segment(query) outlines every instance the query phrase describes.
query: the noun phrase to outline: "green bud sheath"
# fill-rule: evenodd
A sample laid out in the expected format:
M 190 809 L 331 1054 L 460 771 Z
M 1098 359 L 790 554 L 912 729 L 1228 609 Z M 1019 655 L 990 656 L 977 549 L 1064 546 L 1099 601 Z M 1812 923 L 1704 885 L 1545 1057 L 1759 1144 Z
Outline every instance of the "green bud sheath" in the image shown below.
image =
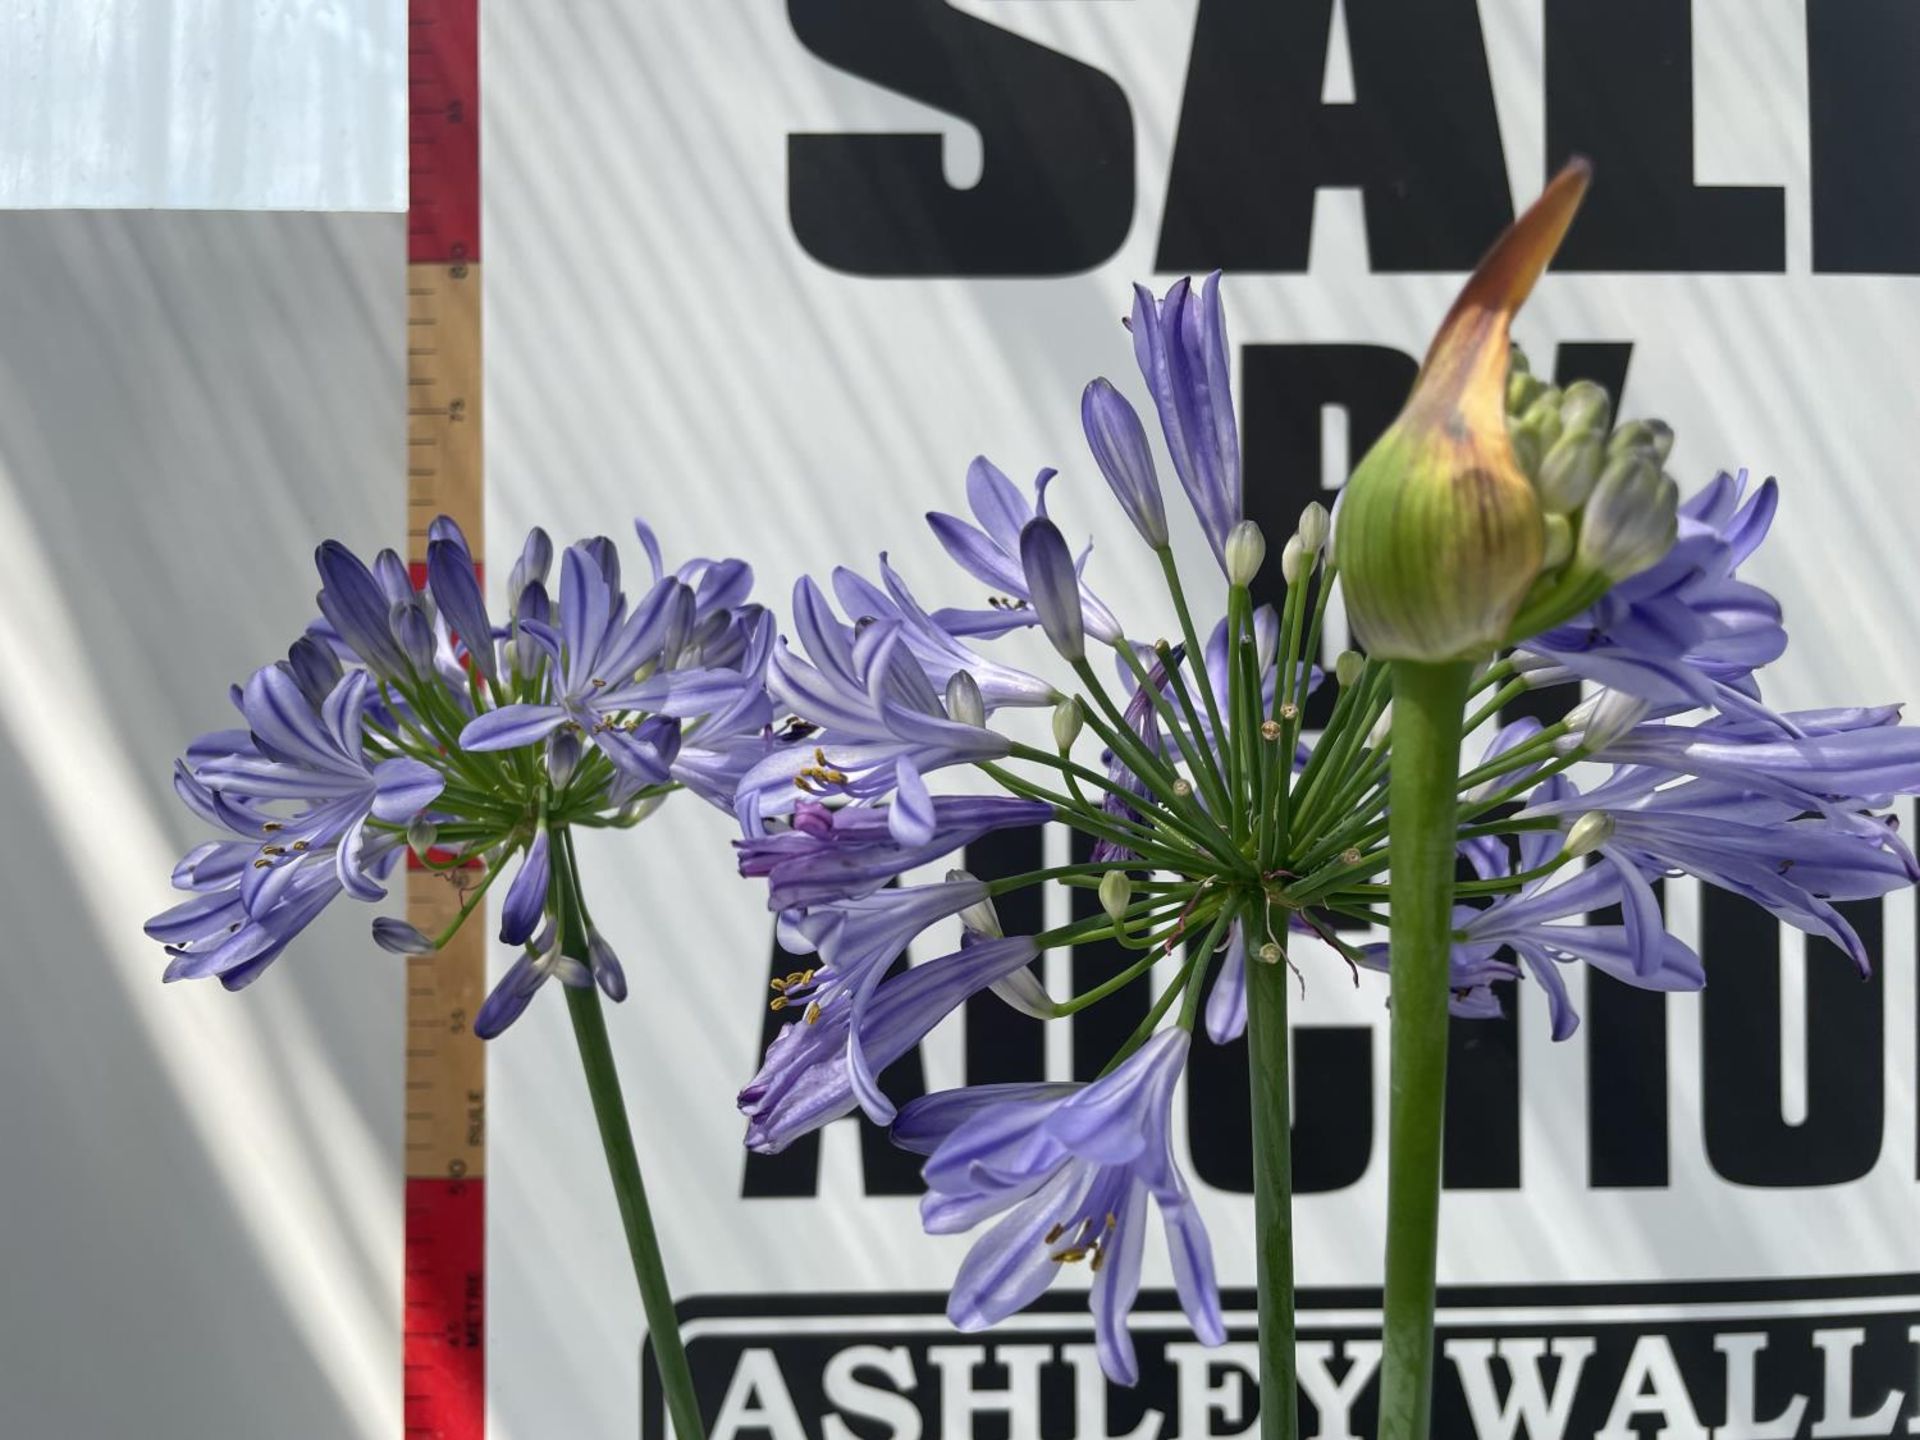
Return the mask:
M 1438 662 L 1484 657 L 1501 643 L 1543 564 L 1544 526 L 1540 499 L 1515 454 L 1507 419 L 1511 319 L 1558 248 L 1587 188 L 1591 167 L 1575 158 L 1557 175 L 1534 205 L 1503 235 L 1468 281 L 1436 335 L 1404 411 L 1361 462 L 1347 486 L 1334 544 L 1354 635 L 1376 659 Z

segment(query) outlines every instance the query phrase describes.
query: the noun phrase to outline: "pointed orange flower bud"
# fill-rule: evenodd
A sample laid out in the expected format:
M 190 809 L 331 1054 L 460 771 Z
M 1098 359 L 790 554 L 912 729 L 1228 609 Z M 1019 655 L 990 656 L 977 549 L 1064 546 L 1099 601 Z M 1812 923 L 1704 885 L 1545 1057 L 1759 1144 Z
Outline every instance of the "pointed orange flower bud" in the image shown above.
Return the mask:
M 1484 656 L 1500 644 L 1543 564 L 1545 526 L 1539 497 L 1512 450 L 1506 415 L 1511 320 L 1556 252 L 1588 187 L 1589 163 L 1577 158 L 1560 171 L 1535 203 L 1505 232 L 1471 276 L 1436 334 L 1405 408 L 1355 470 L 1341 504 L 1334 541 L 1353 633 L 1374 658 L 1439 662 Z

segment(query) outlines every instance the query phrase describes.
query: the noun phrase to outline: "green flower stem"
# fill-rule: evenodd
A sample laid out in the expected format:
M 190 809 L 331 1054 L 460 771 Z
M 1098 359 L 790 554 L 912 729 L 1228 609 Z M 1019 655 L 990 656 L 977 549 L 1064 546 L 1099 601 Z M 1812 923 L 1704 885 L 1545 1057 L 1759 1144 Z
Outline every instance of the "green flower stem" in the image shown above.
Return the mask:
M 565 987 L 567 1003 L 639 1289 L 674 1432 L 679 1440 L 703 1440 L 704 1430 L 662 1256 L 658 1244 L 597 987 Z M 555 878 L 565 954 L 586 964 L 588 954 L 586 921 L 582 912 L 570 844 L 565 844 Z
M 1434 1311 L 1449 1013 L 1448 1004 L 1455 861 L 1456 779 L 1470 665 L 1395 661 L 1390 845 L 1393 858 L 1388 1201 L 1379 1440 L 1428 1440 L 1434 1348 Z
M 1212 751 L 1198 745 L 1197 738 L 1203 733 L 1198 715 L 1181 672 L 1182 666 L 1166 663 L 1165 687 L 1151 683 L 1150 673 L 1131 645 L 1122 645 L 1121 652 L 1143 693 L 1147 695 L 1173 737 L 1195 780 L 1207 794 L 1217 814 L 1226 812 L 1226 783 Z M 1170 688 L 1186 717 L 1184 721 L 1177 716 L 1165 694 Z M 1170 655 L 1162 658 L 1170 662 Z
M 1295 1440 L 1298 1434 L 1298 1404 L 1295 1385 L 1295 1340 L 1288 1017 L 1290 974 L 1287 964 L 1260 961 L 1249 932 L 1246 972 L 1251 1106 L 1253 1134 L 1256 1269 L 1261 1392 L 1261 1440 Z M 1242 918 L 1242 926 L 1251 933 L 1256 918 L 1250 909 Z
M 1200 645 L 1171 549 L 1163 547 L 1156 552 L 1180 623 L 1187 656 L 1196 668 L 1196 673 L 1204 675 L 1205 651 Z M 1213 735 L 1224 734 L 1212 685 L 1202 684 L 1201 689 Z
M 1480 726 L 1498 715 L 1499 711 L 1525 693 L 1529 686 L 1525 678 L 1512 680 L 1502 687 L 1463 723 L 1463 734 L 1470 734 Z

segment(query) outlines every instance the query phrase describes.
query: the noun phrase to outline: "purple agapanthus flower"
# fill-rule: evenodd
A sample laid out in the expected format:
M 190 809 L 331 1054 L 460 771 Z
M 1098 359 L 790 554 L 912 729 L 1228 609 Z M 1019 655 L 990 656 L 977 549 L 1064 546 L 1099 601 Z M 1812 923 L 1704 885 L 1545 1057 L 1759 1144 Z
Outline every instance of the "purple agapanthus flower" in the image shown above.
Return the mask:
M 821 963 L 783 991 L 785 1005 L 804 1005 L 809 1020 L 844 1009 L 851 1012 L 847 1034 L 852 1086 L 856 1099 L 878 1124 L 892 1117 L 892 1107 L 874 1078 L 879 1068 L 863 1052 L 862 1016 L 893 961 L 926 929 L 990 898 L 987 885 L 969 876 L 933 884 L 887 889 L 783 914 L 781 941 L 791 953 L 817 954 Z
M 219 975 L 234 988 L 253 977 L 334 898 L 343 892 L 364 900 L 380 900 L 396 848 L 392 836 L 369 828 L 374 822 L 401 829 L 439 796 L 445 780 L 433 767 L 399 754 L 372 759 L 363 734 L 371 687 L 366 671 L 342 674 L 316 708 L 290 663 L 257 670 L 237 697 L 246 730 L 216 732 L 197 741 L 177 773 L 176 790 L 199 815 L 243 838 L 196 848 L 175 872 L 175 886 L 197 894 L 149 922 L 146 932 L 169 948 L 168 979 Z
M 870 801 L 902 788 L 913 795 L 924 792 L 923 776 L 945 767 L 1003 756 L 1010 746 L 1005 737 L 980 725 L 950 717 L 945 702 L 905 643 L 902 621 L 878 620 L 857 628 L 842 624 L 814 582 L 805 578 L 795 586 L 793 622 L 806 652 L 806 659 L 784 646 L 775 649 L 768 684 L 774 700 L 790 709 L 812 739 L 768 755 L 743 775 L 735 801 L 750 829 L 757 818 L 784 815 L 806 798 L 839 797 Z
M 499 893 L 501 938 L 528 947 L 476 1015 L 476 1032 L 494 1035 L 522 1011 L 545 978 L 596 982 L 614 1000 L 626 994 L 626 977 L 610 946 L 586 920 L 571 856 L 574 825 L 631 826 L 679 787 L 730 810 L 740 776 L 791 742 L 774 730 L 764 681 L 773 650 L 773 617 L 748 601 L 752 573 L 740 560 L 694 560 L 668 575 L 651 529 L 636 521 L 652 584 L 631 610 L 621 590 L 618 551 L 600 536 L 563 552 L 558 602 L 546 590 L 555 547 L 543 531 L 530 532 L 510 576 L 504 626 L 494 625 L 464 535 L 444 516 L 428 527 L 424 590 L 416 591 L 398 554 L 383 550 L 369 566 L 334 540 L 319 547 L 320 615 L 281 663 L 260 669 L 235 695 L 246 726 L 197 740 L 177 769 L 176 790 L 193 811 L 235 838 L 195 847 L 175 870 L 174 883 L 190 896 L 147 926 L 169 950 L 168 978 L 213 975 L 235 988 L 256 976 L 338 895 L 376 901 L 404 851 L 457 885 L 463 902 L 450 929 L 435 936 L 391 915 L 374 922 L 375 943 L 394 954 L 431 954 L 476 910 L 479 897 L 519 859 L 513 881 Z M 495 752 L 538 743 L 536 758 Z
M 994 831 L 1042 824 L 1053 816 L 1050 806 L 1010 797 L 941 796 L 932 801 L 933 832 L 919 843 L 903 843 L 895 836 L 890 807 L 852 806 L 833 808 L 803 800 L 795 810 L 789 827 L 735 842 L 741 875 L 769 880 L 769 909 L 781 911 L 869 895 L 910 870 L 926 865 Z
M 765 1154 L 782 1150 L 796 1139 L 862 1107 L 882 1124 L 894 1118 L 894 1108 L 872 1084 L 857 1073 L 866 1066 L 876 1075 L 910 1049 L 965 1000 L 1026 966 L 1037 952 L 1030 937 L 1014 937 L 973 943 L 876 986 L 868 1003 L 859 1009 L 843 1004 L 808 1010 L 803 1020 L 784 1026 L 768 1049 L 759 1072 L 739 1094 L 739 1107 L 748 1120 L 747 1145 Z
M 1778 602 L 1766 590 L 1738 578 L 1736 572 L 1766 537 L 1777 507 L 1777 484 L 1770 479 L 1748 497 L 1744 470 L 1736 477 L 1724 473 L 1680 507 L 1678 540 L 1663 561 L 1614 587 L 1588 610 L 1530 639 L 1521 648 L 1578 676 L 1637 696 L 1669 712 L 1703 705 L 1768 718 L 1753 672 L 1782 655 L 1787 643 Z
M 1043 469 L 1035 481 L 1035 500 L 1030 504 L 1008 477 L 984 457 L 977 457 L 968 471 L 967 493 L 978 527 L 939 511 L 926 517 L 937 538 L 958 566 L 995 591 L 995 603 L 983 610 L 941 610 L 933 617 L 952 635 L 991 637 L 1035 623 L 1026 574 L 1021 561 L 1020 534 L 1033 519 L 1046 517 L 1046 490 L 1057 471 Z M 1078 589 L 1087 634 L 1110 645 L 1121 638 L 1121 628 L 1113 612 L 1081 582 Z M 1076 563 L 1076 571 L 1084 569 L 1085 553 Z
M 897 1144 L 928 1156 L 922 1218 L 929 1233 L 959 1233 L 1001 1216 L 969 1253 L 955 1280 L 947 1314 L 960 1329 L 973 1332 L 996 1323 L 1031 1304 L 1070 1264 L 1086 1260 L 1094 1276 L 1091 1297 L 1099 1359 L 1109 1379 L 1131 1386 L 1139 1376 L 1126 1321 L 1139 1290 L 1148 1200 L 1158 1205 L 1166 1232 L 1178 1294 L 1194 1331 L 1205 1344 L 1222 1344 L 1225 1334 L 1208 1235 L 1174 1159 L 1171 1138 L 1171 1100 L 1186 1059 L 1188 1036 L 1178 1029 L 1159 1032 L 1107 1076 L 1090 1084 L 986 1086 L 931 1095 L 904 1106 L 892 1130 Z
M 1856 931 L 1834 907 L 1834 902 L 1877 897 L 1913 883 L 1920 871 L 1889 821 L 1864 814 L 1838 817 L 1804 813 L 1794 802 L 1709 779 L 1684 779 L 1672 784 L 1672 775 L 1646 768 L 1618 769 L 1609 781 L 1583 795 L 1566 789 L 1534 800 L 1516 818 L 1557 817 L 1569 824 L 1578 814 L 1601 813 L 1612 821 L 1612 837 L 1600 854 L 1630 886 L 1634 875 L 1687 874 L 1750 899 L 1793 927 L 1831 940 L 1866 974 L 1871 960 Z
M 703 617 L 696 590 L 678 577 L 661 577 L 630 615 L 595 546 L 581 543 L 563 553 L 559 628 L 536 620 L 524 620 L 519 629 L 546 653 L 553 677 L 549 701 L 504 703 L 477 716 L 460 733 L 461 748 L 478 752 L 518 748 L 542 741 L 562 725 L 572 724 L 619 769 L 646 784 L 667 784 L 672 760 L 661 741 L 669 733 L 677 752 L 677 726 L 651 738 L 636 733 L 648 717 L 677 721 L 727 709 L 752 689 L 739 671 L 722 668 L 676 668 Z
M 1175 469 L 1212 548 L 1224 569 L 1226 537 L 1243 515 L 1241 461 L 1219 271 L 1207 276 L 1196 296 L 1188 279 L 1177 280 L 1159 300 L 1143 286 L 1137 286 L 1130 324 L 1139 369 L 1152 394 Z
M 1520 888 L 1483 906 L 1459 905 L 1454 910 L 1455 940 L 1451 956 L 1454 1014 L 1467 1019 L 1500 1013 L 1489 986 L 1525 973 L 1539 984 L 1548 1001 L 1552 1039 L 1565 1040 L 1578 1028 L 1579 1018 L 1559 969 L 1562 964 L 1579 960 L 1619 981 L 1645 990 L 1678 991 L 1701 989 L 1707 981 L 1700 960 L 1688 946 L 1665 931 L 1658 904 L 1640 869 L 1611 845 L 1599 847 L 1609 863 L 1561 870 L 1525 881 Z M 1516 836 L 1517 864 L 1506 842 L 1489 836 L 1463 841 L 1461 849 L 1476 877 L 1490 882 L 1541 869 L 1560 855 L 1566 836 L 1560 831 L 1529 830 Z M 1535 791 L 1537 805 L 1572 802 L 1577 793 L 1566 777 L 1554 777 Z M 1361 950 L 1361 963 L 1383 971 L 1387 968 L 1387 946 L 1371 945 Z M 1620 904 L 1628 924 L 1586 924 L 1587 916 Z M 1500 958 L 1510 952 L 1519 965 Z

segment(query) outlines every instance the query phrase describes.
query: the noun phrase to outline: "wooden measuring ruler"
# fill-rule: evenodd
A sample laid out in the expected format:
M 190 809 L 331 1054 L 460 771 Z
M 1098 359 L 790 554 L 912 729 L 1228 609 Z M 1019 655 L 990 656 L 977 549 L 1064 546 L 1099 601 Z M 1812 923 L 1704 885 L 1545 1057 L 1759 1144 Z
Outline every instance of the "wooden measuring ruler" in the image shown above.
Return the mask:
M 483 1440 L 485 1432 L 485 1053 L 470 1027 L 486 991 L 486 916 L 477 912 L 442 952 L 406 961 L 404 1310 L 403 1339 L 404 1433 L 408 1440 Z M 408 554 L 416 585 L 423 584 L 429 524 L 444 513 L 461 525 L 476 558 L 484 554 L 480 288 L 478 0 L 409 0 L 409 195 L 406 334 Z M 456 913 L 466 872 L 435 873 L 415 864 L 408 873 L 407 918 L 428 935 L 442 932 Z

